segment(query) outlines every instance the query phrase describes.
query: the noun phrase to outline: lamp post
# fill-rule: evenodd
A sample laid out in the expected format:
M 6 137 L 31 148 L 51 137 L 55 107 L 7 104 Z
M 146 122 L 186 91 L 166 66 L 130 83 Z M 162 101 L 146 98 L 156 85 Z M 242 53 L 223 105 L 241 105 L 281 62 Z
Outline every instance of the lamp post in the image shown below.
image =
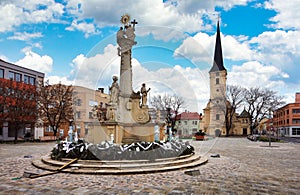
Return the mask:
M 170 114 L 171 108 L 167 108 L 167 116 L 166 120 L 167 126 L 167 136 L 168 134 L 167 139 L 167 141 L 171 141 L 172 137 L 172 127 L 171 112 Z
M 69 121 L 69 129 L 68 133 L 69 137 L 69 141 L 72 142 L 73 140 L 73 126 L 72 125 L 73 121 L 71 118 Z
M 269 129 L 268 127 L 269 133 L 269 147 L 271 147 L 271 128 L 272 124 L 271 119 L 271 109 L 269 109 Z

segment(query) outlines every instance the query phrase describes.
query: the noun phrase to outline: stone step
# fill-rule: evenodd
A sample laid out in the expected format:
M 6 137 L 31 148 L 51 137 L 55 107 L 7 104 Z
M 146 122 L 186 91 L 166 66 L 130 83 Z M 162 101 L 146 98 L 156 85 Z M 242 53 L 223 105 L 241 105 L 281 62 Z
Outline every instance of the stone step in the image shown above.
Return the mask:
M 118 163 L 113 163 L 106 161 L 108 163 L 103 163 L 100 159 L 98 164 L 94 163 L 85 162 L 84 160 L 81 160 L 76 163 L 70 165 L 70 167 L 78 167 L 82 169 L 84 168 L 95 169 L 99 169 L 104 168 L 108 169 L 121 168 L 136 168 L 144 167 L 142 168 L 153 167 L 151 168 L 158 167 L 171 166 L 189 163 L 200 159 L 200 156 L 198 156 L 194 155 L 187 158 L 178 158 L 177 160 L 165 161 L 150 161 L 147 163 L 141 163 L 138 161 L 133 161 L 129 163 L 126 163 L 129 161 L 121 162 L 123 161 L 118 161 Z M 64 165 L 67 161 L 59 161 L 53 160 L 49 157 L 43 157 L 42 160 L 45 164 L 49 164 L 50 165 L 59 167 Z
M 193 154 L 184 155 L 176 157 L 166 158 L 150 160 L 110 160 L 112 161 L 104 160 L 79 160 L 76 162 L 83 162 L 91 164 L 118 164 L 122 163 L 123 164 L 138 163 L 140 164 L 154 162 L 159 162 L 168 161 L 168 162 L 172 161 L 176 161 L 180 159 L 188 158 L 194 155 L 194 153 L 191 153 Z M 63 158 L 59 161 L 66 163 L 73 159 L 67 158 Z
M 79 160 L 76 164 L 72 164 L 67 168 L 60 171 L 62 172 L 68 173 L 87 174 L 124 174 L 145 173 L 149 173 L 160 172 L 191 168 L 198 166 L 207 162 L 207 157 L 201 157 L 198 155 L 194 155 L 176 160 L 166 161 L 161 161 L 145 163 L 133 162 L 128 163 L 119 161 L 120 164 L 102 164 L 102 162 L 98 164 L 90 163 L 89 161 Z M 48 156 L 46 156 L 41 159 L 33 161 L 32 163 L 35 167 L 50 171 L 54 171 L 58 168 L 65 164 L 65 161 L 59 161 L 53 160 Z

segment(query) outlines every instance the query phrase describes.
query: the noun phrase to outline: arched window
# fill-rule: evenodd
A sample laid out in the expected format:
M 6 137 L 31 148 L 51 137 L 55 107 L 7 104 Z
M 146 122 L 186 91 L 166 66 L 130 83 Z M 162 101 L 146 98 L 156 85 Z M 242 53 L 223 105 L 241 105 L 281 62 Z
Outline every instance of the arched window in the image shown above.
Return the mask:
M 216 78 L 216 84 L 219 84 L 219 78 Z

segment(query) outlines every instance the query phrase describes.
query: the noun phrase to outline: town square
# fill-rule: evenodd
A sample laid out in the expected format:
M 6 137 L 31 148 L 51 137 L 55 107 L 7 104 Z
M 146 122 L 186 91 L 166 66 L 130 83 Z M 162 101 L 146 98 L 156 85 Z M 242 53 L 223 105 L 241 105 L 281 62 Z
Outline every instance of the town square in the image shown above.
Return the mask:
M 145 0 L 135 2 L 127 0 L 121 3 L 116 1 L 48 0 L 38 3 L 34 1 L 23 3 L 14 1 L 2 1 L 0 11 L 8 16 L 0 19 L 0 43 L 4 44 L 0 52 L 0 153 L 1 171 L 0 194 L 300 194 L 300 157 L 300 92 L 299 67 L 295 65 L 299 60 L 299 26 L 290 10 L 300 6 L 295 0 L 285 4 L 277 0 L 215 1 L 207 2 L 172 0 L 154 0 L 152 4 Z
M 299 182 L 299 153 L 300 145 L 298 144 L 285 142 L 273 143 L 274 147 L 268 147 L 268 142 L 252 142 L 245 138 L 217 138 L 203 142 L 192 141 L 191 143 L 201 154 L 206 155 L 219 154 L 220 158 L 209 157 L 208 163 L 188 170 L 199 171 L 199 174 L 191 175 L 184 174 L 187 170 L 180 170 L 168 172 L 130 175 L 89 175 L 60 173 L 33 179 L 22 177 L 25 171 L 37 172 L 39 169 L 34 168 L 31 164 L 32 159 L 37 159 L 48 153 L 55 143 L 51 142 L 45 143 L 23 143 L 16 146 L 12 144 L 2 144 L 0 152 L 1 156 L 1 175 L 0 194 L 295 194 L 299 194 L 300 189 Z M 32 156 L 29 158 L 24 158 L 27 156 Z

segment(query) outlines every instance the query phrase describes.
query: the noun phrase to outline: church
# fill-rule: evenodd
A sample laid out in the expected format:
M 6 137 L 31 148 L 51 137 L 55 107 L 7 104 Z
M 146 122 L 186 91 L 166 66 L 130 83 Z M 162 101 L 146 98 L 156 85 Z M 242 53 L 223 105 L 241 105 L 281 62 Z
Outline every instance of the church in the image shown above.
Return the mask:
M 209 72 L 210 84 L 210 97 L 209 101 L 203 111 L 204 116 L 203 117 L 200 125 L 200 129 L 204 131 L 207 135 L 216 136 L 226 136 L 225 113 L 226 109 L 231 108 L 230 103 L 227 99 L 226 92 L 227 71 L 225 67 L 224 68 L 222 49 L 220 31 L 219 20 L 217 26 L 216 40 L 215 45 L 214 58 L 213 65 Z M 232 127 L 227 135 L 245 135 L 250 134 L 250 115 L 245 110 L 240 114 L 235 113 L 233 117 L 232 123 Z

